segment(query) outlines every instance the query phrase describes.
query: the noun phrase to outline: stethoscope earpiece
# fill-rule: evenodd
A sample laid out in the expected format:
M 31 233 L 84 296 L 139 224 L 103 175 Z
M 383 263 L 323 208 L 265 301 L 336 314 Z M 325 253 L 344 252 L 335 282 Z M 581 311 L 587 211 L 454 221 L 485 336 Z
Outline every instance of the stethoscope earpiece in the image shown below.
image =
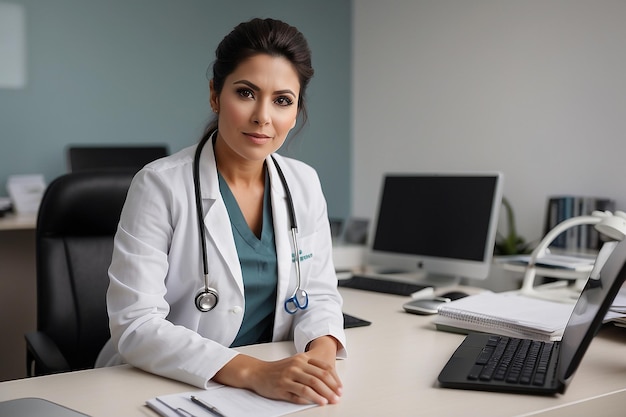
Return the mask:
M 218 304 L 219 300 L 219 295 L 216 290 L 210 287 L 206 287 L 197 294 L 195 298 L 195 304 L 198 310 L 202 312 L 207 312 L 212 310 Z

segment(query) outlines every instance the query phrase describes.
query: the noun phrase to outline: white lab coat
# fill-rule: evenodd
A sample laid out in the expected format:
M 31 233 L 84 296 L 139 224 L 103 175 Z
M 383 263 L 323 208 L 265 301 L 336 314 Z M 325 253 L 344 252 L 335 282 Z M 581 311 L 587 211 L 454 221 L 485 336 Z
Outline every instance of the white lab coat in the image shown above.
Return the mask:
M 203 287 L 202 263 L 192 175 L 194 146 L 152 163 L 140 171 L 132 181 L 116 235 L 112 261 L 109 271 L 110 282 L 107 298 L 111 337 L 100 354 L 95 366 L 128 363 L 150 372 L 202 387 L 238 352 L 228 347 L 234 341 L 242 322 L 245 305 L 242 276 L 227 210 L 220 194 L 213 148 L 209 142 L 203 149 L 200 172 L 207 246 L 210 286 L 219 291 L 219 303 L 212 311 L 202 313 L 195 308 L 194 297 Z M 294 315 L 287 314 L 283 307 L 284 300 L 291 295 L 296 285 L 288 210 L 285 191 L 271 158 L 267 158 L 271 189 L 271 198 L 278 265 L 278 282 L 273 341 L 293 339 L 297 352 L 302 352 L 311 340 L 324 335 L 331 335 L 346 346 L 341 312 L 342 300 L 338 292 L 332 257 L 331 237 L 325 199 L 316 172 L 307 164 L 275 154 L 275 158 L 283 171 L 293 198 L 298 228 L 298 243 L 301 254 L 302 287 L 309 293 L 309 308 Z M 345 357 L 345 349 L 340 349 L 338 357 Z

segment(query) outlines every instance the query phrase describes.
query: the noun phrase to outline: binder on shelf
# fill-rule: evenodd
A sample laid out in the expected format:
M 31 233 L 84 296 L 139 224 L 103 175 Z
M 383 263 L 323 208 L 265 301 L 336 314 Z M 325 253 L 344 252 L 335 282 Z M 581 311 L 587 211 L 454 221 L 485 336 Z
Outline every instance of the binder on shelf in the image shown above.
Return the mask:
M 493 333 L 513 337 L 528 338 L 544 341 L 555 341 L 560 340 L 573 309 L 574 304 L 544 300 L 523 295 L 517 292 L 496 293 L 490 292 L 484 292 L 440 305 L 434 323 L 438 330 L 451 331 L 464 333 L 475 332 Z
M 544 231 L 546 234 L 558 224 L 565 220 L 573 217 L 589 215 L 596 210 L 613 212 L 615 209 L 615 200 L 603 197 L 594 197 L 571 195 L 562 195 L 549 197 L 546 212 Z M 601 244 L 601 239 L 599 235 L 592 225 L 582 225 L 568 230 L 564 232 L 555 239 L 551 246 L 552 247 L 564 249 L 568 251 L 579 251 L 596 250 L 600 248 Z

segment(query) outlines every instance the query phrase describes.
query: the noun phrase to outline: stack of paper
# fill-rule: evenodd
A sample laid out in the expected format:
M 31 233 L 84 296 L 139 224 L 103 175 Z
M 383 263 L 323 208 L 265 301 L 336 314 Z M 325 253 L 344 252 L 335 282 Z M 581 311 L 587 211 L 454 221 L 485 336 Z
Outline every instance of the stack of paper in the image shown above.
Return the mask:
M 195 417 L 207 416 L 250 417 L 274 417 L 281 416 L 315 406 L 315 404 L 307 405 L 300 405 L 283 401 L 271 400 L 244 389 L 235 388 L 217 384 L 212 384 L 209 389 L 205 390 L 173 394 L 156 397 L 146 401 L 147 405 L 161 416 L 172 417 L 190 416 Z M 191 397 L 197 397 L 204 406 L 192 401 Z M 210 412 L 208 408 L 214 408 Z
M 573 309 L 573 304 L 550 301 L 522 295 L 516 292 L 499 293 L 485 292 L 440 305 L 437 315 L 434 320 L 436 327 L 440 330 L 452 331 L 466 333 L 474 331 L 499 334 L 507 336 L 549 341 L 560 340 Z

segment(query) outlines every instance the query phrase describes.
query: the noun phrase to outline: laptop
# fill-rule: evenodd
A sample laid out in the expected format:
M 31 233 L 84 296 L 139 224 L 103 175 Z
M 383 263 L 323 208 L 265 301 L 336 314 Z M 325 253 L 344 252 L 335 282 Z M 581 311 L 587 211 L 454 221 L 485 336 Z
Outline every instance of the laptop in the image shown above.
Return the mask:
M 10 400 L 0 402 L 0 416 L 49 417 L 90 417 L 87 415 L 41 398 L 30 398 L 21 398 Z
M 456 350 L 438 376 L 439 385 L 446 388 L 505 392 L 527 394 L 541 394 L 552 395 L 565 392 L 591 341 L 602 325 L 605 315 L 626 278 L 626 242 L 606 242 L 599 253 L 598 258 L 588 280 L 577 301 L 560 341 L 554 342 L 539 342 L 528 339 L 520 339 L 482 333 L 470 333 Z M 531 353 L 532 360 L 528 366 L 510 358 L 510 353 L 517 353 L 522 351 Z M 509 365 L 508 369 L 502 365 L 507 361 Z

